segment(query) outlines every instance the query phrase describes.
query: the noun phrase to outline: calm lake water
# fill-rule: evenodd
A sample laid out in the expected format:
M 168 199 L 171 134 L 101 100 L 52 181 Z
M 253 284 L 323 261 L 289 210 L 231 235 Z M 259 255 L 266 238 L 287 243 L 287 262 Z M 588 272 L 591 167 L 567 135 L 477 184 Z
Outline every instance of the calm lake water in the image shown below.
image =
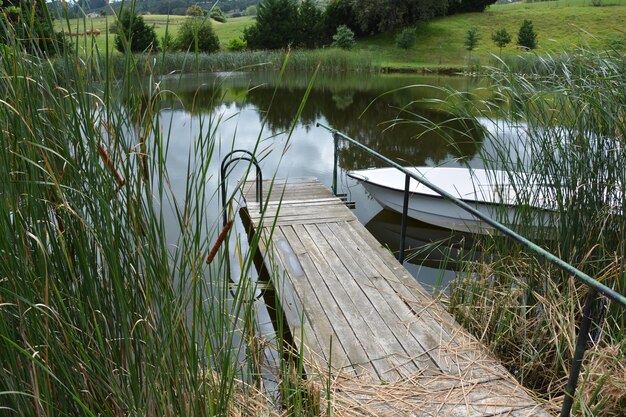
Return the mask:
M 266 179 L 274 175 L 279 178 L 313 176 L 328 186 L 332 185 L 333 162 L 333 142 L 331 134 L 315 125 L 321 122 L 408 166 L 433 166 L 469 164 L 478 167 L 482 164 L 478 154 L 481 147 L 489 146 L 480 136 L 470 140 L 463 137 L 445 139 L 436 132 L 429 132 L 415 123 L 392 123 L 408 116 L 407 111 L 411 111 L 413 120 L 421 117 L 438 122 L 445 122 L 450 116 L 423 104 L 413 104 L 416 100 L 427 98 L 442 98 L 444 94 L 433 86 L 469 91 L 481 86 L 477 80 L 462 77 L 424 76 L 397 74 L 318 74 L 298 120 L 296 116 L 311 80 L 311 74 L 288 73 L 280 81 L 277 73 L 241 72 L 237 73 L 163 77 L 159 85 L 169 99 L 161 114 L 164 128 L 171 131 L 168 158 L 170 180 L 175 188 L 185 183 L 187 157 L 195 152 L 193 144 L 197 137 L 211 131 L 216 135 L 216 149 L 211 165 L 210 190 L 217 190 L 220 160 L 232 149 L 256 151 Z M 379 161 L 359 150 L 343 145 L 339 155 L 339 192 L 346 193 L 349 200 L 356 203 L 355 215 L 379 240 L 395 251 L 399 245 L 400 215 L 383 210 L 364 190 L 360 185 L 346 176 L 345 171 L 383 165 Z M 438 279 L 449 280 L 453 273 L 437 268 L 442 249 L 437 249 L 428 256 L 420 253 L 405 265 L 419 281 L 432 287 Z M 450 232 L 413 221 L 409 225 L 409 245 L 415 247 L 450 236 Z M 219 209 L 216 196 L 213 202 L 216 222 Z M 240 170 L 231 175 L 232 184 L 239 178 Z

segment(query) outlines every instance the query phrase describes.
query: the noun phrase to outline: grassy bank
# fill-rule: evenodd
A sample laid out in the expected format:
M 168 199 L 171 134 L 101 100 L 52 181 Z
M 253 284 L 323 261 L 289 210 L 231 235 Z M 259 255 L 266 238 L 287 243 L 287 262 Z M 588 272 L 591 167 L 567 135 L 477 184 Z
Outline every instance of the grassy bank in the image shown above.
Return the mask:
M 483 13 L 469 13 L 440 18 L 417 25 L 417 44 L 408 50 L 398 48 L 395 44 L 396 33 L 388 33 L 360 39 L 353 54 L 374 56 L 372 63 L 377 67 L 396 69 L 405 69 L 446 67 L 455 69 L 464 67 L 468 62 L 468 53 L 464 47 L 464 38 L 469 27 L 476 27 L 482 37 L 477 49 L 472 52 L 472 64 L 477 65 L 489 65 L 494 63 L 494 56 L 500 56 L 499 48 L 491 41 L 491 33 L 503 27 L 513 36 L 513 42 L 504 48 L 501 55 L 504 59 L 526 54 L 515 46 L 516 33 L 524 19 L 532 20 L 539 42 L 539 48 L 533 52 L 539 55 L 558 54 L 572 50 L 582 45 L 602 49 L 614 49 L 623 53 L 626 49 L 623 29 L 626 25 L 626 0 L 605 0 L 602 7 L 594 7 L 589 0 L 558 0 L 547 2 L 519 3 L 491 6 Z M 114 35 L 106 31 L 114 21 L 114 17 L 108 16 L 91 19 L 73 19 L 69 21 L 56 21 L 56 28 L 69 33 L 85 33 L 89 30 L 96 29 L 101 32 L 99 36 L 79 36 L 81 53 L 88 53 L 95 44 L 100 52 L 105 51 L 106 41 L 112 46 Z M 226 23 L 212 22 L 223 48 L 230 40 L 242 35 L 244 28 L 254 22 L 252 17 L 230 18 Z M 159 37 L 163 36 L 168 25 L 168 31 L 175 35 L 185 16 L 145 15 L 144 20 L 149 24 L 153 24 Z M 324 49 L 316 54 L 324 55 Z

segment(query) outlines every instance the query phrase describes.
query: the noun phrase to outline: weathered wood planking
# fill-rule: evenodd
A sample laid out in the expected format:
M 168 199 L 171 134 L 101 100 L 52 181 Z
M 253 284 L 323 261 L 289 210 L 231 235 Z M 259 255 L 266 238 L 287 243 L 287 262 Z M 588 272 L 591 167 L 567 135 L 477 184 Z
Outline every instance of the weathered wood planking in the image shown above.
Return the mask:
M 262 234 L 261 245 L 265 265 L 273 274 L 274 286 L 297 346 L 304 345 L 305 370 L 312 379 L 327 377 L 330 369 L 337 408 L 352 409 L 355 415 L 547 415 L 514 380 L 503 367 L 430 296 L 380 243 L 376 241 L 339 198 L 313 178 L 263 181 L 263 216 L 256 200 L 256 183 L 242 183 L 242 193 L 247 205 L 241 214 L 255 231 Z

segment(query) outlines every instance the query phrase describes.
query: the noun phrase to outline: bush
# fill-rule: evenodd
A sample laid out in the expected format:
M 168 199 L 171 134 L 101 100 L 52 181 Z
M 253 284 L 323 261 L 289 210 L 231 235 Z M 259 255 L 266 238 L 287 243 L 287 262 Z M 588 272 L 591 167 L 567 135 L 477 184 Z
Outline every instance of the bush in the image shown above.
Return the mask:
M 402 49 L 406 49 L 407 50 L 411 48 L 415 45 L 417 37 L 416 36 L 416 32 L 414 28 L 406 28 L 400 32 L 401 33 L 397 35 L 396 39 L 396 46 Z
M 214 6 L 209 13 L 209 16 L 216 21 L 222 23 L 226 23 L 227 19 L 223 11 L 217 6 Z
M 517 43 L 518 45 L 527 49 L 535 49 L 537 46 L 537 35 L 534 31 L 532 21 L 525 19 L 519 30 L 518 34 Z
M 356 42 L 354 36 L 354 32 L 349 28 L 345 25 L 340 25 L 337 29 L 336 33 L 333 37 L 333 42 L 332 46 L 347 50 L 351 49 L 355 46 Z
M 213 29 L 211 22 L 207 19 L 195 18 L 187 18 L 180 28 L 177 35 L 177 45 L 178 49 L 209 53 L 215 52 L 219 50 L 219 40 Z
M 247 48 L 247 44 L 246 41 L 239 37 L 236 38 L 232 39 L 228 42 L 228 43 L 226 47 L 228 50 L 233 52 L 245 50 Z
M 191 5 L 193 6 L 188 7 L 186 11 L 186 15 L 191 16 L 197 17 L 201 17 L 206 15 L 206 12 L 200 5 L 196 4 Z
M 157 36 L 153 27 L 146 25 L 142 17 L 137 15 L 134 11 L 128 10 L 122 10 L 116 23 L 117 33 L 115 37 L 115 46 L 118 51 L 123 52 L 128 49 L 131 52 L 141 52 L 153 48 L 158 48 L 158 41 Z

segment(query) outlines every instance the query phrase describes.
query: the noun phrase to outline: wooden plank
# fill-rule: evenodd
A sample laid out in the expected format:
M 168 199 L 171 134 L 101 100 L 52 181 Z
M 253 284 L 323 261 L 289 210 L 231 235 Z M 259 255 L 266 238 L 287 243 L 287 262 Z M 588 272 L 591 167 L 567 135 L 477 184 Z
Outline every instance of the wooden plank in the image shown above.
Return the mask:
M 306 273 L 306 279 L 299 280 L 300 288 L 309 295 L 302 299 L 317 306 L 316 300 L 327 316 L 334 330 L 335 342 L 340 344 L 346 352 L 349 360 L 354 366 L 356 373 L 362 378 L 369 380 L 375 380 L 381 378 L 367 354 L 351 324 L 344 315 L 339 305 L 334 298 L 334 294 L 327 284 L 328 277 L 332 272 L 317 251 L 310 252 L 310 248 L 306 247 L 295 230 L 285 227 L 283 230 L 293 249 L 298 256 Z
M 294 289 L 289 277 L 281 263 L 277 261 L 277 256 L 269 244 L 271 232 L 265 229 L 260 232 L 264 235 L 259 240 L 259 249 L 264 253 L 263 260 L 269 273 L 270 273 L 274 288 L 281 304 L 281 306 L 297 348 L 301 345 L 305 346 L 303 353 L 306 366 L 310 368 L 322 367 L 328 362 L 324 354 L 329 351 L 324 349 L 317 339 L 317 333 L 313 325 L 315 322 L 306 316 L 300 299 L 297 293 Z
M 355 245 L 365 247 L 376 245 L 380 248 L 378 252 L 381 257 L 366 257 L 368 261 L 383 275 L 393 274 L 393 278 L 386 280 L 387 288 L 380 287 L 381 292 L 395 292 L 406 301 L 408 306 L 412 308 L 415 317 L 409 329 L 429 353 L 432 359 L 438 363 L 442 371 L 480 380 L 492 378 L 496 373 L 500 375 L 508 375 L 507 371 L 468 333 L 446 312 L 440 304 L 433 300 L 406 270 L 402 268 L 395 258 L 385 249 L 365 230 L 361 230 L 360 225 L 351 224 L 352 230 L 351 236 Z
M 284 248 L 278 250 L 281 266 L 287 270 L 291 269 L 292 274 L 285 280 L 298 297 L 300 307 L 307 318 L 315 339 L 305 338 L 305 346 L 314 349 L 320 349 L 320 356 L 324 361 L 316 361 L 317 369 L 308 369 L 311 375 L 328 369 L 329 363 L 335 370 L 337 374 L 356 375 L 352 368 L 352 364 L 345 351 L 337 341 L 331 340 L 334 336 L 333 324 L 328 318 L 325 311 L 317 300 L 313 289 L 303 284 L 302 275 L 297 273 L 293 274 L 294 267 L 285 267 L 293 262 L 288 259 L 289 255 Z M 276 230 L 273 237 L 273 242 L 276 249 L 276 242 L 286 241 L 282 231 Z M 291 319 L 288 318 L 290 328 L 294 327 L 299 330 L 299 322 L 292 322 L 299 319 L 292 315 Z M 282 246 L 279 242 L 278 247 Z
M 383 336 L 399 351 L 403 352 L 406 359 L 404 368 L 412 371 L 412 375 L 438 370 L 437 366 L 412 333 L 407 331 L 406 324 L 413 320 L 414 316 L 409 308 L 396 294 L 389 291 L 380 291 L 380 285 L 376 282 L 385 279 L 374 270 L 368 261 L 364 251 L 357 247 L 352 240 L 347 238 L 346 231 L 350 229 L 346 223 L 340 223 L 331 228 L 326 225 L 320 226 L 320 230 L 324 231 L 329 242 L 335 249 L 347 269 L 355 271 L 356 282 L 380 315 L 381 321 L 388 327 L 389 333 Z
M 383 381 L 396 381 L 401 375 L 397 368 L 403 365 L 393 356 L 396 352 L 385 349 L 380 339 L 368 324 L 364 315 L 374 311 L 365 298 L 359 296 L 358 287 L 348 285 L 354 281 L 349 271 L 344 269 L 340 261 L 338 266 L 336 256 L 318 232 L 315 225 L 309 226 L 294 226 L 294 231 L 304 246 L 306 251 L 313 258 L 320 273 L 324 278 L 324 282 L 335 300 L 327 300 L 331 303 L 336 302 L 349 323 L 358 341 L 363 347 L 372 364 Z M 347 289 L 343 286 L 348 283 Z

